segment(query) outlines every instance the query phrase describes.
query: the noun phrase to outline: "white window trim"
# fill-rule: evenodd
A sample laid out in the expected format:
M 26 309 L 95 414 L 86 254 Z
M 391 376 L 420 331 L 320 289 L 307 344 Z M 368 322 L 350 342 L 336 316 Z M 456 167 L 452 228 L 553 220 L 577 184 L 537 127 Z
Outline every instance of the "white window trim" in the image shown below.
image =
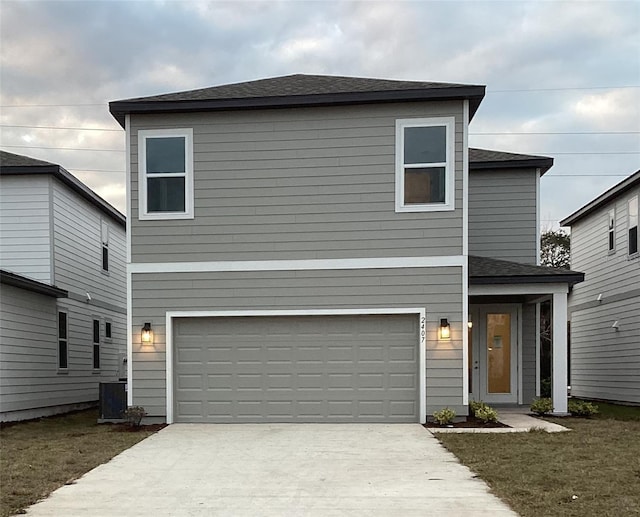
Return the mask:
M 189 128 L 181 128 L 179 129 L 170 129 L 142 130 L 138 131 L 138 159 L 139 163 L 138 176 L 139 220 L 145 220 L 194 219 L 194 177 L 193 170 L 194 166 L 193 161 L 193 129 Z M 149 213 L 147 210 L 147 185 L 146 162 L 146 138 L 159 138 L 162 137 L 185 137 L 185 212 L 155 212 Z M 175 175 L 182 177 L 181 173 Z
M 234 317 L 259 316 L 311 316 L 334 315 L 378 315 L 415 314 L 419 318 L 418 355 L 419 423 L 426 423 L 426 329 L 427 325 L 425 308 L 408 308 L 367 308 L 345 309 L 318 309 L 290 310 L 245 310 L 213 311 L 169 311 L 165 312 L 166 338 L 166 352 L 165 356 L 166 362 L 166 417 L 168 425 L 174 423 L 173 373 L 173 322 L 175 318 Z
M 396 119 L 396 185 L 395 212 L 417 212 L 450 211 L 455 209 L 455 117 L 437 117 L 429 118 Z M 435 127 L 443 125 L 446 129 L 446 163 L 429 163 L 428 167 L 445 167 L 445 203 L 418 204 L 404 205 L 404 129 L 411 127 Z M 418 166 L 421 164 L 412 164 L 412 166 Z
M 639 198 L 637 195 L 630 197 L 627 203 L 627 230 L 626 234 L 627 246 L 627 254 L 629 258 L 635 258 L 640 256 L 640 244 L 638 247 L 638 251 L 631 253 L 630 250 L 630 246 L 629 231 L 634 227 L 638 228 L 636 229 L 639 238 L 640 236 L 640 205 Z M 631 226 L 631 214 L 630 207 L 633 202 L 635 202 L 636 208 L 636 221 L 635 225 Z

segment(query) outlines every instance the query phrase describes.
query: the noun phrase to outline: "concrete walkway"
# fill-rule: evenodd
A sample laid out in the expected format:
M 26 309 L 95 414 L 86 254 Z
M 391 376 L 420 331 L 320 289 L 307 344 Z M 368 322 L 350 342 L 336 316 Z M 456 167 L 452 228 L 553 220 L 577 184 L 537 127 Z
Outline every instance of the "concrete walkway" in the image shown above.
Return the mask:
M 488 491 L 488 486 L 441 446 L 433 436 L 419 424 L 320 424 L 206 425 L 173 424 L 85 475 L 74 484 L 62 487 L 45 500 L 28 509 L 28 516 L 152 516 L 156 517 L 173 516 L 400 516 L 451 515 L 503 517 L 517 515 Z
M 526 432 L 533 430 L 541 430 L 550 433 L 570 431 L 566 427 L 531 416 L 522 409 L 518 408 L 498 409 L 498 421 L 510 427 L 506 428 L 436 428 L 430 430 L 435 433 L 503 433 Z

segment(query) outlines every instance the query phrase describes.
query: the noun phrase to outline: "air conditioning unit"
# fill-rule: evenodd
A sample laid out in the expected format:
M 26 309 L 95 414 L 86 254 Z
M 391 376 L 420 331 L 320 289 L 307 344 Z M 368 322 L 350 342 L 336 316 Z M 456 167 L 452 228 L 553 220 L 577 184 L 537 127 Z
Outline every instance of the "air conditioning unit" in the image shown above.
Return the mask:
M 123 419 L 122 413 L 127 409 L 127 384 L 124 382 L 107 382 L 99 384 L 99 409 L 100 411 L 99 422 L 114 421 L 119 421 Z

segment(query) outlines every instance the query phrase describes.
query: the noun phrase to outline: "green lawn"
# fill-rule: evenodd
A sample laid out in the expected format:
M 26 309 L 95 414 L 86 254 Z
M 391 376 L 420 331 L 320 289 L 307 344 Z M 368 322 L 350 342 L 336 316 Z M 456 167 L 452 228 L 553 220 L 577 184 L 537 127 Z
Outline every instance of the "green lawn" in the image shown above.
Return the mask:
M 491 486 L 493 492 L 509 504 L 516 512 L 526 517 L 556 516 L 599 517 L 609 516 L 616 517 L 640 515 L 640 408 L 598 403 L 600 414 L 593 419 L 561 418 L 550 420 L 570 428 L 571 432 L 548 434 L 544 432 L 501 434 L 438 434 L 440 441 Z
M 67 415 L 46 418 L 34 421 L 1 426 L 0 431 L 0 516 L 4 517 L 17 513 L 66 483 L 70 482 L 97 466 L 105 462 L 153 433 L 145 429 L 135 432 L 122 431 L 122 426 L 104 425 L 97 425 L 98 410 L 88 410 Z

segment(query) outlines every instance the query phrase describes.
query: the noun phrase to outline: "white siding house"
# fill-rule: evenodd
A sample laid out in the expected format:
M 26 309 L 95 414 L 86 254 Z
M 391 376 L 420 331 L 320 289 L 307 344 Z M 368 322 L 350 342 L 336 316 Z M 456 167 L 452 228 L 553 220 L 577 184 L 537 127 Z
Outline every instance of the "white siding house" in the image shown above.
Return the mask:
M 562 221 L 562 226 L 571 226 L 571 267 L 585 272 L 585 282 L 576 286 L 570 298 L 571 340 L 571 391 L 576 397 L 640 404 L 640 254 L 638 248 L 638 205 L 640 197 L 640 170 L 615 186 Z
M 97 401 L 99 383 L 126 378 L 126 348 L 125 217 L 58 165 L 1 151 L 0 159 L 0 267 L 3 271 L 2 300 L 2 320 L 0 324 L 0 419 L 4 421 L 36 417 L 61 412 Z

